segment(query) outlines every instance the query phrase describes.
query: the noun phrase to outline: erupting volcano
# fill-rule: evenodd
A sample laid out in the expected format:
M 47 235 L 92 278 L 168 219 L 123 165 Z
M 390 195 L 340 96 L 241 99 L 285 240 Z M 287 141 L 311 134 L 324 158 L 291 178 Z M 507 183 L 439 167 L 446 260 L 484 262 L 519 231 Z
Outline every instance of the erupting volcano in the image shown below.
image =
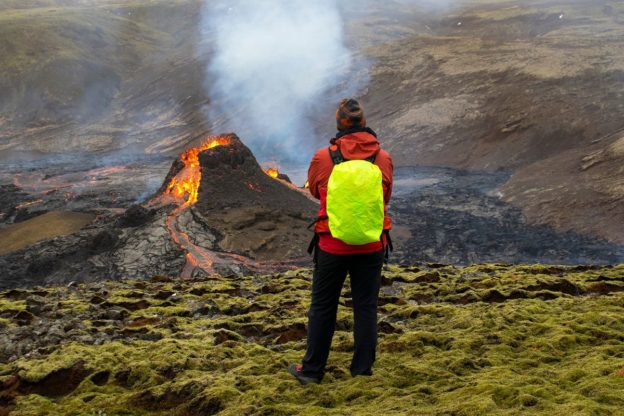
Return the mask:
M 173 278 L 205 276 L 215 273 L 226 275 L 242 275 L 248 273 L 269 273 L 310 264 L 305 251 L 311 235 L 307 228 L 318 207 L 305 193 L 287 182 L 287 177 L 281 173 L 274 179 L 262 169 L 251 152 L 235 134 L 210 137 L 190 146 L 177 157 L 167 172 L 166 164 L 156 159 L 129 165 L 80 169 L 68 173 L 61 168 L 51 173 L 35 171 L 17 175 L 11 179 L 20 185 L 10 185 L 11 199 L 0 205 L 0 218 L 15 218 L 22 222 L 5 231 L 5 242 L 16 241 L 19 245 L 4 244 L 4 255 L 0 254 L 0 267 L 4 272 L 4 287 L 96 280 L 106 275 L 114 279 L 168 276 Z M 128 195 L 137 196 L 132 180 L 141 177 L 144 168 L 152 167 L 160 162 L 160 175 L 154 178 L 160 181 L 165 176 L 160 189 L 143 204 L 128 201 Z M 70 205 L 84 215 L 77 219 L 69 210 L 50 213 L 54 221 L 42 220 L 50 230 L 43 234 L 38 216 L 51 207 Z M 20 233 L 21 237 L 11 237 L 12 233 Z M 30 234 L 40 236 L 34 240 Z
M 313 216 L 314 204 L 300 192 L 276 179 L 289 181 L 287 177 L 274 168 L 263 171 L 251 152 L 235 134 L 207 138 L 198 146 L 184 151 L 173 164 L 157 196 L 151 200 L 151 204 L 166 204 L 170 197 L 179 205 L 167 215 L 166 225 L 173 240 L 186 254 L 186 263 L 181 276 L 188 277 L 200 270 L 210 274 L 216 269 L 223 270 L 224 266 L 229 270 L 235 265 L 251 270 L 263 269 L 272 261 L 287 261 L 304 256 L 305 240 L 309 237 L 305 231 L 306 221 Z

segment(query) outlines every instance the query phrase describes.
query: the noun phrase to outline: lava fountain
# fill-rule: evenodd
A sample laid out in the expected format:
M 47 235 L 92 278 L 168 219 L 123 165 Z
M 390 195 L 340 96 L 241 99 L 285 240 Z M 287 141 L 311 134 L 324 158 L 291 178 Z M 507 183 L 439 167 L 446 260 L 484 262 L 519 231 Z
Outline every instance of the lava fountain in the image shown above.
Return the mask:
M 280 174 L 278 169 L 274 168 L 268 168 L 266 171 L 267 175 L 268 175 L 273 178 L 278 178 Z
M 223 136 L 221 137 L 212 137 L 203 142 L 200 146 L 189 149 L 180 155 L 180 159 L 184 165 L 183 169 L 174 177 L 171 180 L 164 193 L 170 195 L 177 200 L 184 200 L 181 206 L 186 207 L 196 203 L 198 198 L 198 192 L 201 179 L 201 168 L 199 162 L 199 154 L 204 151 L 220 146 L 230 144 L 230 139 Z

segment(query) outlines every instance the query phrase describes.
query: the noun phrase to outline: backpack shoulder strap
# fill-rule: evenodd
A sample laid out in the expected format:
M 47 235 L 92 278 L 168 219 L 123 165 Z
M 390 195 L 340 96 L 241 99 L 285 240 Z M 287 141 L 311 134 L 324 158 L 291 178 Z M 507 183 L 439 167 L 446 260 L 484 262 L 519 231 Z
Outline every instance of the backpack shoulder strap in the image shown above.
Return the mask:
M 336 165 L 337 165 L 344 162 L 345 160 L 337 145 L 333 145 L 328 148 L 330 156 L 335 166 Z
M 330 155 L 331 158 L 335 166 L 346 161 L 340 150 L 337 145 L 333 145 L 328 148 Z M 377 154 L 375 154 L 367 158 L 363 160 L 365 160 L 369 162 L 374 164 Z

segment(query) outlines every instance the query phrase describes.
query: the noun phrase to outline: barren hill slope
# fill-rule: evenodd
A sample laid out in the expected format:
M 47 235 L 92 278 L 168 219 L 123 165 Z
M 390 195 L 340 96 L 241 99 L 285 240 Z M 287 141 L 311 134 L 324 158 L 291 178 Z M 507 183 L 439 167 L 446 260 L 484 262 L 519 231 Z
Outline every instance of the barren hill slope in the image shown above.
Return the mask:
M 375 61 L 368 95 L 369 118 L 385 136 L 391 150 L 396 149 L 400 164 L 448 165 L 474 169 L 516 168 L 572 148 L 584 146 L 622 127 L 620 115 L 624 106 L 624 48 L 620 41 L 624 33 L 624 7 L 608 7 L 602 2 L 535 2 L 531 7 L 525 2 L 501 2 L 496 6 L 472 5 L 463 9 L 456 9 L 440 17 L 415 19 L 415 30 L 424 32 L 369 47 L 366 51 Z
M 32 3 L 30 8 L 11 8 L 11 2 L 0 7 L 0 53 L 3 57 L 0 68 L 0 155 L 3 159 L 20 157 L 35 158 L 48 154 L 126 151 L 168 151 L 174 142 L 175 152 L 186 143 L 180 143 L 189 133 L 199 130 L 203 121 L 198 115 L 206 100 L 202 88 L 204 63 L 196 47 L 200 1 L 155 2 L 49 2 Z
M 387 39 L 386 33 L 393 24 L 404 35 L 399 39 L 390 39 L 363 49 L 375 62 L 365 99 L 370 124 L 376 128 L 400 165 L 446 166 L 488 171 L 503 170 L 517 172 L 510 184 L 504 188 L 505 199 L 522 208 L 531 220 L 556 226 L 563 230 L 575 229 L 618 242 L 624 242 L 624 213 L 621 208 L 624 195 L 621 185 L 624 179 L 621 169 L 624 155 L 607 150 L 623 135 L 613 134 L 624 127 L 621 115 L 624 110 L 624 6 L 618 1 L 579 1 L 572 2 L 550 1 L 504 2 L 468 1 L 449 11 L 411 14 L 407 21 L 405 17 L 380 21 L 374 16 L 362 18 L 369 25 L 351 26 L 351 34 Z M 609 153 L 609 157 L 598 167 L 586 170 L 582 159 Z

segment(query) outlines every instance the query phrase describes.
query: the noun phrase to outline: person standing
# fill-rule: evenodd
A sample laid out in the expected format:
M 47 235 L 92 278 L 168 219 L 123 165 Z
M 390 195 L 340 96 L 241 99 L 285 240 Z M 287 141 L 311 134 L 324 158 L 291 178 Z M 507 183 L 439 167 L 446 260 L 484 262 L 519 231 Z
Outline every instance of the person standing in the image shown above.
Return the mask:
M 312 160 L 308 172 L 308 181 L 311 194 L 320 201 L 320 208 L 315 227 L 315 237 L 310 248 L 314 253 L 315 264 L 312 287 L 312 300 L 308 316 L 307 350 L 301 364 L 291 364 L 287 370 L 302 384 L 319 383 L 323 378 L 335 327 L 338 302 L 345 279 L 349 273 L 354 312 L 354 332 L 355 348 L 350 368 L 352 376 L 371 375 L 377 344 L 377 304 L 381 280 L 381 271 L 388 248 L 391 244 L 388 233 L 392 224 L 386 213 L 392 190 L 393 163 L 389 154 L 380 148 L 376 133 L 366 126 L 366 120 L 360 103 L 352 98 L 345 98 L 339 104 L 336 115 L 338 133 L 330 142 L 330 146 L 317 151 Z

